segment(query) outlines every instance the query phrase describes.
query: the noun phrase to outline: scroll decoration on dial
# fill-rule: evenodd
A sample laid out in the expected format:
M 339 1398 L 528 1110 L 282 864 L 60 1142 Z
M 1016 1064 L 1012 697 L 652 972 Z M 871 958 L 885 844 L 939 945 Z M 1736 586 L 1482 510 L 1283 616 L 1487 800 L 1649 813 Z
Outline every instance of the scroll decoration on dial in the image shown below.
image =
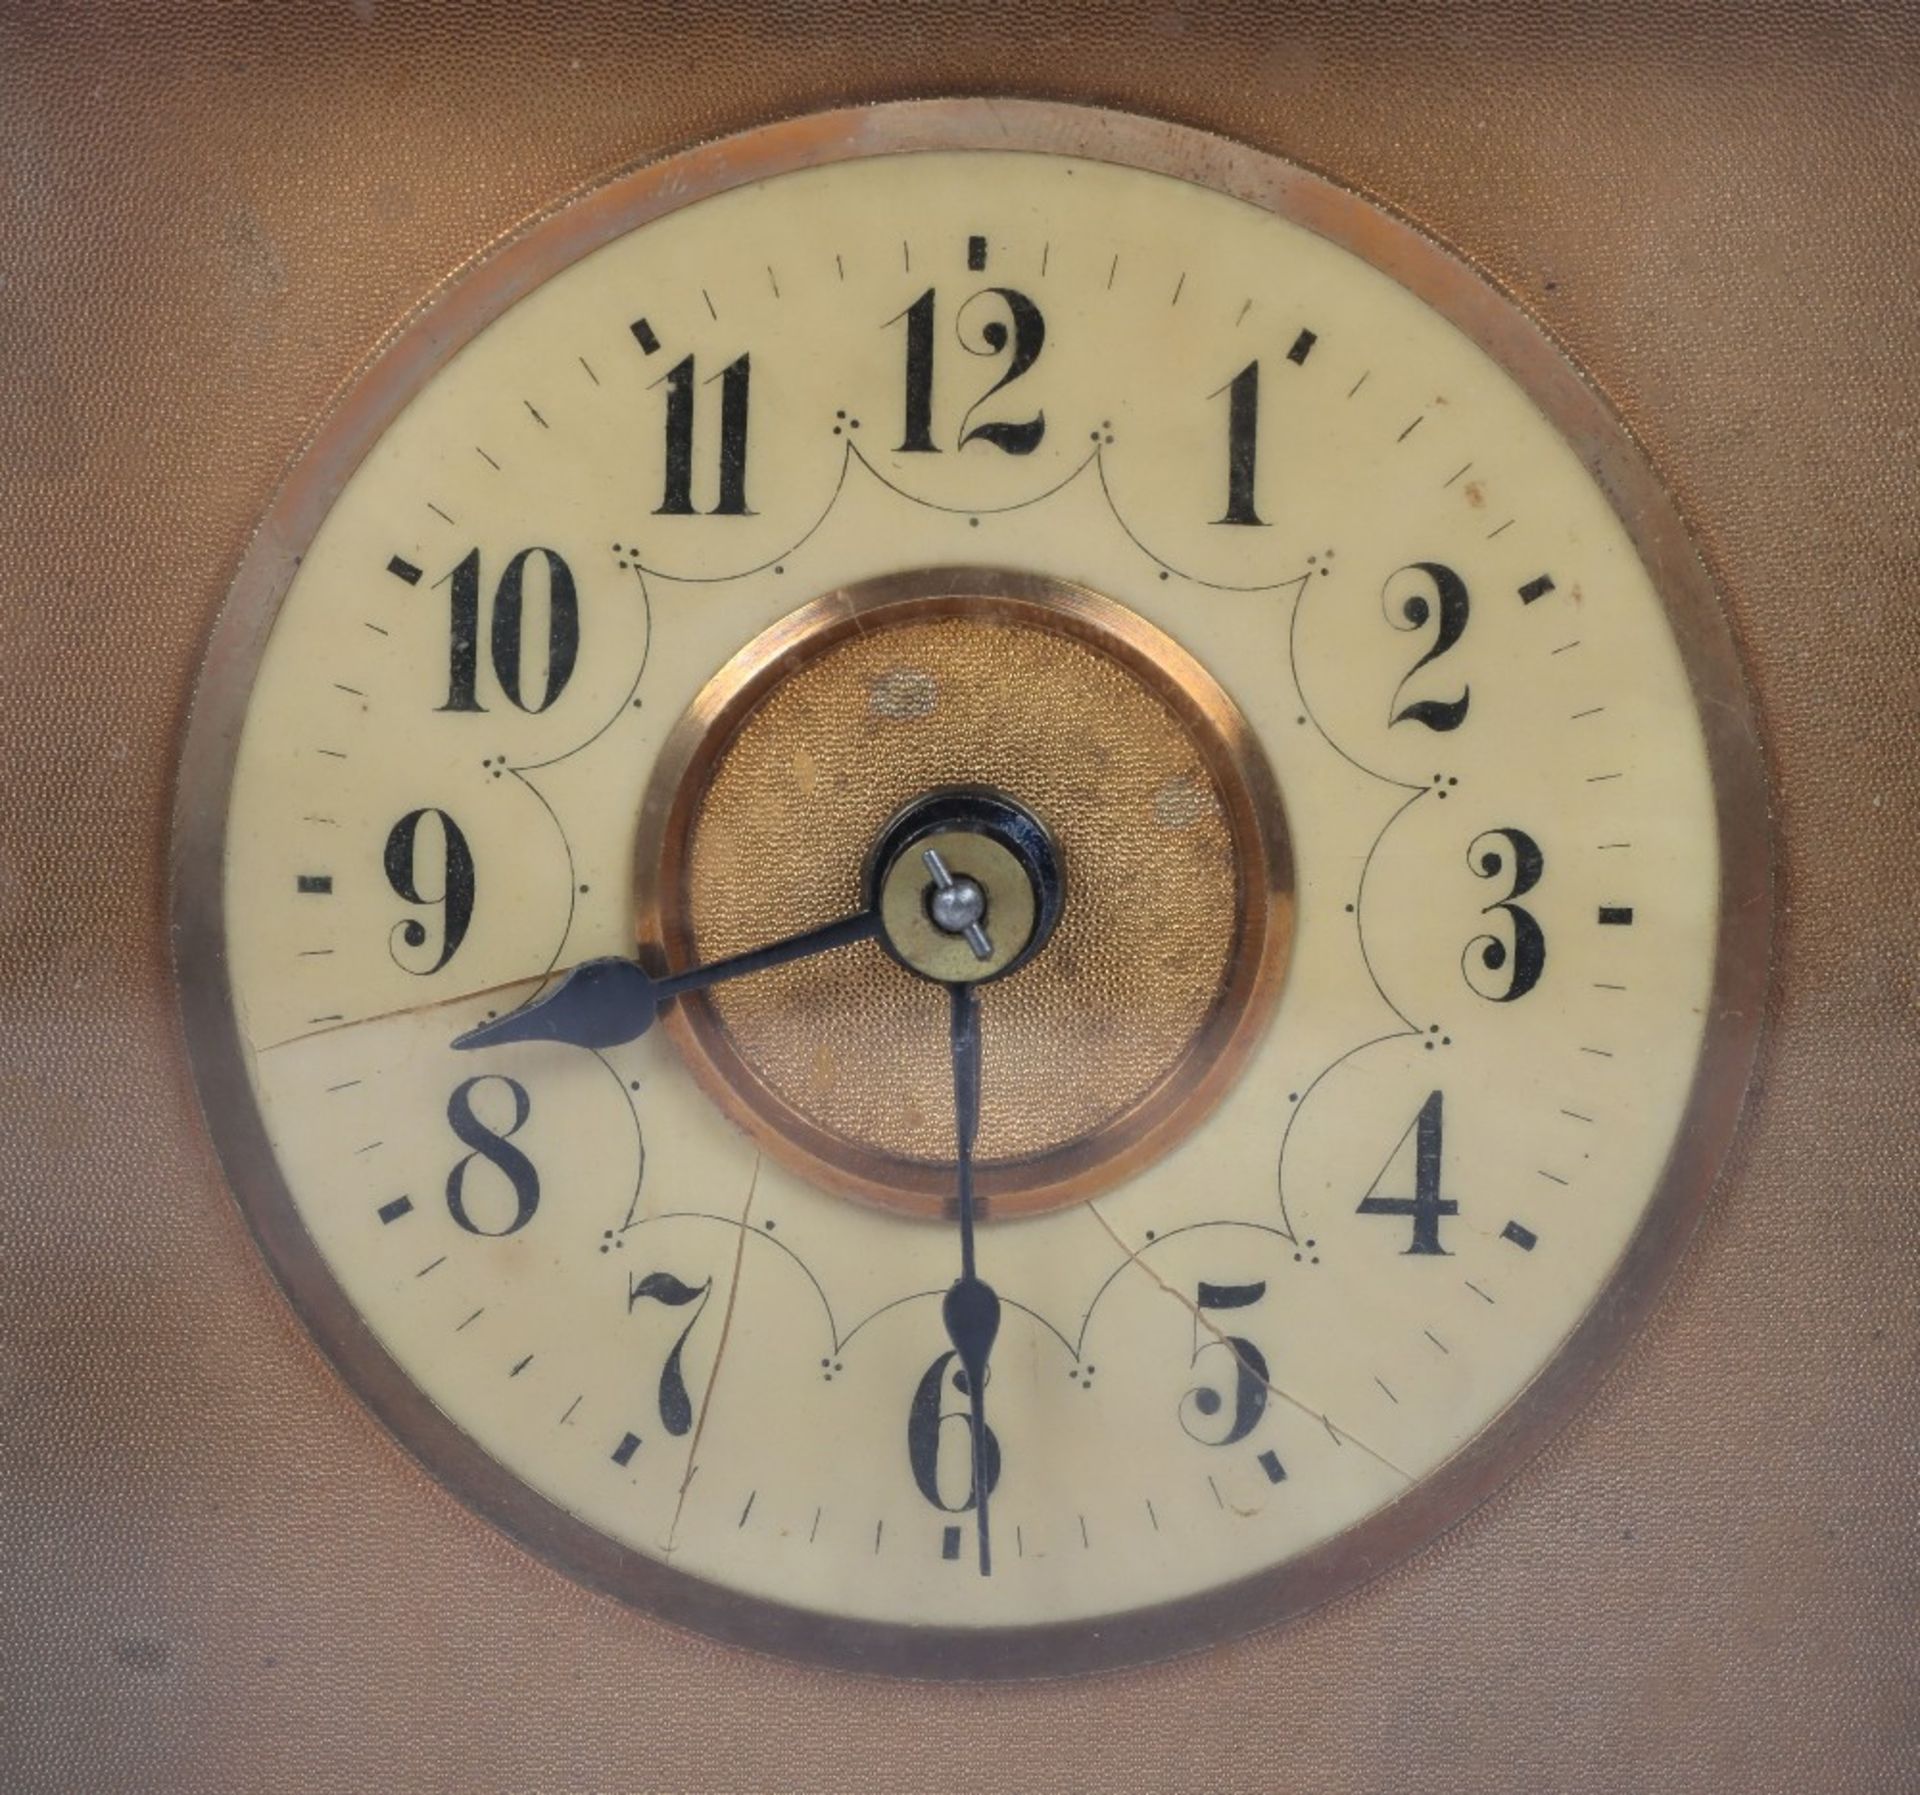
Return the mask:
M 1431 246 L 1296 170 L 1173 128 L 1065 108 L 939 102 L 777 128 L 618 182 L 539 225 L 403 333 L 292 478 L 221 622 L 183 768 L 177 858 L 183 999 L 210 1119 L 237 1190 L 289 1290 L 345 1373 L 439 1475 L 562 1563 L 673 1619 L 810 1657 L 926 1674 L 1033 1675 L 1173 1651 L 1301 1608 L 1454 1519 L 1546 1428 L 1650 1295 L 1706 1188 L 1743 1088 L 1767 940 L 1762 789 L 1725 631 L 1652 476 L 1544 340 Z

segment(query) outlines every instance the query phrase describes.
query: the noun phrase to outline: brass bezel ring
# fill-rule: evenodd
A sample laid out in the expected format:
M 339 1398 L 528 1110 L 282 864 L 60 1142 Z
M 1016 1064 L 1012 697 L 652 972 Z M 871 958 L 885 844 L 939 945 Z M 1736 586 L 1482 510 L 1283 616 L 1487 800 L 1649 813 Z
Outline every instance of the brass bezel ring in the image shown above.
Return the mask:
M 784 677 L 843 642 L 899 623 L 951 616 L 1006 620 L 1074 636 L 1116 660 L 1165 704 L 1195 743 L 1219 794 L 1235 847 L 1236 918 L 1226 981 L 1183 1056 L 1138 1102 L 1097 1130 L 1047 1153 L 979 1165 L 975 1186 L 983 1218 L 1004 1219 L 1041 1213 L 1087 1199 L 1135 1174 L 1191 1132 L 1222 1099 L 1260 1040 L 1282 985 L 1293 933 L 1294 895 L 1291 849 L 1278 783 L 1251 728 L 1211 675 L 1171 638 L 1132 611 L 1086 588 L 1046 576 L 976 566 L 890 574 L 828 592 L 780 620 L 739 651 L 709 681 L 665 741 L 643 802 L 635 852 L 636 926 L 642 960 L 659 972 L 692 963 L 697 953 L 685 913 L 691 835 L 708 777 L 738 731 Z M 661 1024 L 703 1090 L 772 1157 L 814 1183 L 894 1211 L 938 1219 L 947 1216 L 953 1193 L 952 1163 L 870 1153 L 819 1127 L 765 1083 L 730 1042 L 711 1001 L 697 995 L 670 1006 Z

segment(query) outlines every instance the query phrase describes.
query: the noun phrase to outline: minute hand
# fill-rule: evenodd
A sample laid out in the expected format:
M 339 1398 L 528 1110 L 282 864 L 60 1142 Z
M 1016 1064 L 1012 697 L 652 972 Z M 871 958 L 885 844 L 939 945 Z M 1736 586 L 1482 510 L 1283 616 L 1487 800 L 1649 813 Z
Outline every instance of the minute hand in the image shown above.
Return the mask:
M 837 921 L 734 956 L 656 979 L 631 959 L 612 957 L 590 960 L 574 968 L 555 989 L 536 1002 L 461 1035 L 452 1044 L 460 1050 L 531 1040 L 551 1040 L 597 1049 L 622 1045 L 647 1032 L 667 999 L 865 940 L 879 933 L 880 919 L 876 911 L 866 910 Z
M 970 1409 L 972 1497 L 976 1515 L 980 1573 L 991 1575 L 989 1504 L 991 1482 L 986 1446 L 985 1392 L 988 1363 L 1000 1322 L 1000 1300 L 992 1286 L 977 1276 L 975 1269 L 973 1158 L 980 1112 L 981 1044 L 976 988 L 971 984 L 951 985 L 950 1039 L 955 1096 L 957 1202 L 961 1249 L 961 1273 L 943 1299 L 943 1321 L 967 1381 Z

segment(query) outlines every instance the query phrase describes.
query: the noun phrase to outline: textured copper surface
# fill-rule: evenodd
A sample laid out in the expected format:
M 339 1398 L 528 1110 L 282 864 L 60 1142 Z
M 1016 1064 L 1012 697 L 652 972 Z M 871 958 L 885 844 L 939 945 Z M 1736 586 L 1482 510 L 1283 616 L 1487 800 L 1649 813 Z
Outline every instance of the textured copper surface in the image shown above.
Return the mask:
M 622 7 L 0 10 L 0 709 L 11 782 L 0 859 L 6 1124 L 1 1142 L 0 1783 L 26 1791 L 725 1789 L 1904 1790 L 1916 1780 L 1915 1437 L 1920 1437 L 1915 986 L 1920 518 L 1904 436 L 1920 382 L 1915 18 L 1910 9 L 1601 5 L 1558 19 L 1535 7 L 901 8 L 636 12 Z M 1294 155 L 1384 197 L 1469 253 L 1544 318 L 1640 430 L 1700 533 L 1742 635 L 1774 757 L 1785 911 L 1764 1080 L 1725 1188 L 1655 1320 L 1618 1375 L 1537 1463 L 1435 1549 L 1288 1631 L 1148 1673 L 992 1693 L 885 1686 L 787 1668 L 676 1635 L 565 1581 L 440 1494 L 335 1382 L 262 1271 L 195 1118 L 167 981 L 161 865 L 180 715 L 207 624 L 288 454 L 382 330 L 447 270 L 526 213 L 616 163 L 780 111 L 903 92 L 990 88 L 1075 95 L 1182 117 Z
M 1176 1069 L 1220 1000 L 1240 931 L 1235 843 L 1206 760 L 1184 725 L 1134 671 L 1087 642 L 1011 617 L 939 616 L 863 630 L 808 660 L 768 692 L 718 753 L 692 820 L 684 877 L 686 922 L 699 959 L 719 957 L 850 912 L 862 901 L 862 863 L 891 815 L 923 792 L 972 779 L 1017 797 L 1055 836 L 1072 896 L 1055 937 L 1034 962 L 988 992 L 981 1011 L 987 1078 L 981 1141 L 982 1164 L 1049 1153 L 1105 1127 Z M 738 1060 L 816 1127 L 868 1156 L 946 1162 L 953 1152 L 945 992 L 899 968 L 877 943 L 787 967 L 749 985 L 719 986 L 706 999 Z

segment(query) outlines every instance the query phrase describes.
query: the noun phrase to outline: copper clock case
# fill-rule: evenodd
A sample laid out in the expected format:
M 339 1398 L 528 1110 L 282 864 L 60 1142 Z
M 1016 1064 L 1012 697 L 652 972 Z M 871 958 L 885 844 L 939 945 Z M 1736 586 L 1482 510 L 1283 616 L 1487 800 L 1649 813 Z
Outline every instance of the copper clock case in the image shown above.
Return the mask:
M 173 934 L 180 992 L 200 1096 L 233 1189 L 288 1296 L 344 1378 L 430 1471 L 506 1531 L 572 1574 L 670 1620 L 725 1640 L 835 1666 L 919 1677 L 1038 1678 L 1144 1662 L 1254 1631 L 1351 1589 L 1458 1521 L 1547 1440 L 1639 1327 L 1707 1200 L 1737 1120 L 1755 1054 L 1769 972 L 1771 888 L 1766 783 L 1744 681 L 1713 591 L 1677 511 L 1627 431 L 1541 328 L 1477 273 L 1405 222 L 1316 174 L 1200 131 L 1123 114 L 1049 102 L 930 100 L 821 113 L 728 138 L 623 176 L 535 222 L 417 311 L 341 399 L 272 503 L 244 559 L 209 646 L 179 771 L 173 847 Z M 553 274 L 614 237 L 702 197 L 798 168 L 872 155 L 993 148 L 1082 157 L 1185 179 L 1260 206 L 1362 256 L 1455 325 L 1514 378 L 1577 451 L 1613 505 L 1661 595 L 1688 672 L 1713 775 L 1722 868 L 1711 1009 L 1682 1124 L 1658 1187 L 1606 1288 L 1534 1383 L 1477 1437 L 1408 1494 L 1327 1543 L 1277 1568 L 1193 1597 L 1106 1621 L 953 1631 L 850 1621 L 744 1598 L 614 1544 L 512 1478 L 430 1404 L 361 1323 L 301 1226 L 252 1102 L 223 953 L 222 866 L 229 791 L 238 736 L 260 654 L 305 548 L 356 466 L 416 391 L 484 326 Z

